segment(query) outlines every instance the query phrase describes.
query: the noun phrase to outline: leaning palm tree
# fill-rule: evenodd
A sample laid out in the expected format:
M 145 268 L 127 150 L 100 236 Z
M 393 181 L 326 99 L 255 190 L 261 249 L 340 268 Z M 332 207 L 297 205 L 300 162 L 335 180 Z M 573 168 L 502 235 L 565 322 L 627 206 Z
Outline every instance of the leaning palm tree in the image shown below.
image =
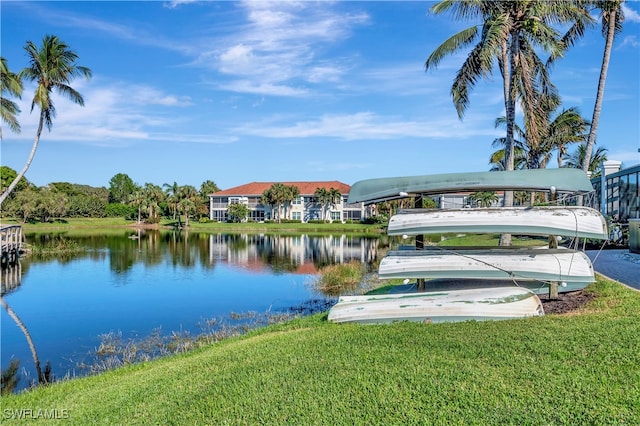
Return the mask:
M 0 205 L 4 201 L 28 170 L 37 150 L 42 130 L 45 125 L 50 132 L 53 122 L 53 118 L 57 115 L 52 98 L 52 93 L 54 89 L 59 93 L 67 97 L 73 102 L 84 107 L 84 100 L 81 94 L 69 85 L 76 76 L 83 76 L 88 79 L 92 76 L 91 69 L 75 64 L 79 56 L 66 44 L 55 36 L 47 35 L 43 38 L 41 47 L 36 46 L 33 42 L 28 41 L 25 47 L 29 60 L 29 66 L 21 71 L 17 76 L 28 81 L 37 82 L 35 93 L 32 102 L 31 110 L 38 106 L 40 110 L 39 124 L 30 154 L 24 167 L 4 193 L 0 194 Z
M 17 119 L 20 109 L 16 103 L 4 97 L 5 92 L 12 96 L 19 98 L 21 97 L 23 89 L 22 80 L 8 69 L 7 61 L 4 57 L 0 57 L 0 117 L 9 127 L 13 132 L 20 133 L 20 125 Z M 0 127 L 0 139 L 2 139 L 2 131 Z
M 590 163 L 592 151 L 595 144 L 605 87 L 608 70 L 608 66 L 614 39 L 622 30 L 624 18 L 622 7 L 624 0 L 599 0 L 594 2 L 597 8 L 601 10 L 602 29 L 602 33 L 606 40 L 594 108 L 588 140 L 585 149 L 584 161 L 581 166 L 582 170 L 586 172 L 590 170 Z

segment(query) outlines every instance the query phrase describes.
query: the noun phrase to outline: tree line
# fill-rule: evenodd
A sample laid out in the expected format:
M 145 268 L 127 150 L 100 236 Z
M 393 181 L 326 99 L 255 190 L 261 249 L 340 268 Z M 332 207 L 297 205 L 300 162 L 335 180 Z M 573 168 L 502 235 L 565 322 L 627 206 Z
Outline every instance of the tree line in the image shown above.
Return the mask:
M 209 194 L 219 191 L 218 186 L 211 180 L 204 181 L 197 190 L 193 185 L 180 185 L 176 182 L 157 185 L 152 183 L 136 184 L 126 173 L 118 173 L 111 178 L 108 187 L 96 187 L 66 182 L 52 182 L 45 186 L 39 187 L 31 183 L 22 176 L 14 190 L 2 206 L 2 216 L 12 216 L 24 222 L 47 222 L 57 218 L 122 217 L 132 220 L 136 220 L 138 224 L 156 224 L 163 218 L 171 218 L 180 226 L 188 226 L 190 219 L 208 218 L 208 210 Z M 3 190 L 17 175 L 16 171 L 3 165 L 0 169 L 0 186 Z

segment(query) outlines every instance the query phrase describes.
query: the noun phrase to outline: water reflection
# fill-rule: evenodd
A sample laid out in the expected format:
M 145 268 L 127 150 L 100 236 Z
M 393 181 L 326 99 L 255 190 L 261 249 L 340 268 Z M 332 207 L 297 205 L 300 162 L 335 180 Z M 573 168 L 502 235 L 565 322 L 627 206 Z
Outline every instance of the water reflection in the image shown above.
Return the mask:
M 367 264 L 373 263 L 377 256 L 377 239 L 354 237 L 348 237 L 344 235 L 334 235 L 318 237 L 311 237 L 305 234 L 290 236 L 252 235 L 227 235 L 219 234 L 209 236 L 209 253 L 211 262 L 220 261 L 251 270 L 260 270 L 268 267 L 273 273 L 290 272 L 312 274 L 317 273 L 322 267 L 330 264 L 343 263 L 354 260 Z
M 115 235 L 69 236 L 62 234 L 43 234 L 31 236 L 32 243 L 46 247 L 54 246 L 59 238 L 73 238 L 84 250 L 55 258 L 63 264 L 81 258 L 102 259 L 108 255 L 111 270 L 117 273 L 128 273 L 137 262 L 149 266 L 158 265 L 168 261 L 172 266 L 191 267 L 198 265 L 207 269 L 213 269 L 218 261 L 250 270 L 257 271 L 267 268 L 274 273 L 290 272 L 315 273 L 325 265 L 348 262 L 354 260 L 367 264 L 374 262 L 378 254 L 378 239 L 354 236 L 338 235 L 311 236 L 304 234 L 287 235 L 245 234 L 219 234 L 184 232 L 168 232 L 153 230 L 140 230 L 134 233 L 130 231 Z M 34 256 L 29 260 L 36 263 L 52 256 Z
M 123 339 L 143 337 L 158 329 L 167 335 L 174 331 L 197 333 L 203 320 L 228 317 L 235 312 L 284 312 L 325 297 L 309 284 L 318 270 L 327 265 L 352 261 L 374 264 L 380 243 L 378 239 L 341 235 L 312 236 L 301 234 L 290 235 L 220 234 L 185 232 L 114 230 L 107 234 L 75 235 L 68 233 L 26 235 L 28 245 L 43 248 L 21 259 L 15 268 L 2 271 L 2 296 L 25 324 L 42 359 L 51 362 L 55 377 L 78 374 L 77 365 L 99 346 L 99 336 L 108 333 L 121 333 Z M 7 368 L 13 359 L 19 359 L 21 371 L 32 372 L 36 369 L 24 335 L 6 309 L 1 309 L 1 369 Z M 62 254 L 45 250 L 67 244 L 64 240 L 72 240 L 75 249 Z

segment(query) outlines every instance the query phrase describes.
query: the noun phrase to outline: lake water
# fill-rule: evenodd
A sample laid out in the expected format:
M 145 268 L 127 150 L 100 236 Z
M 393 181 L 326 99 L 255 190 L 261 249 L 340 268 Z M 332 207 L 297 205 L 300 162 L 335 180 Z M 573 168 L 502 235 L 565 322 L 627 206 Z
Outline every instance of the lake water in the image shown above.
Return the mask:
M 369 265 L 377 258 L 378 239 L 338 235 L 315 237 L 305 235 L 283 236 L 255 235 L 234 235 L 148 231 L 138 235 L 126 230 L 113 235 L 75 236 L 50 234 L 26 235 L 27 243 L 50 244 L 61 238 L 71 239 L 84 249 L 71 256 L 43 258 L 29 256 L 22 258 L 18 267 L 2 273 L 2 293 L 5 300 L 26 326 L 36 346 L 41 363 L 51 362 L 52 370 L 56 377 L 86 374 L 78 365 L 90 361 L 104 334 L 111 333 L 121 334 L 123 339 L 142 339 L 161 329 L 162 335 L 178 331 L 200 334 L 204 321 L 217 318 L 219 324 L 229 323 L 231 313 L 258 312 L 284 312 L 313 300 L 329 298 L 317 291 L 313 284 L 318 269 L 325 265 L 356 260 Z M 36 377 L 34 365 L 25 336 L 5 310 L 1 308 L 1 365 L 4 370 L 13 358 L 19 359 L 22 373 L 21 388 Z

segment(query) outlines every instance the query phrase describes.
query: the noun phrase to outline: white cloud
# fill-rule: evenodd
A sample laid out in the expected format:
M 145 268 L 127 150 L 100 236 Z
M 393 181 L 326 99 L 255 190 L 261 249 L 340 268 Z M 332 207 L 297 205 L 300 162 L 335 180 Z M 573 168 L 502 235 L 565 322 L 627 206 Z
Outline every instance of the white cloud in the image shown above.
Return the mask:
M 326 114 L 317 119 L 298 121 L 291 124 L 283 124 L 279 126 L 271 123 L 254 125 L 235 129 L 235 133 L 272 138 L 302 138 L 325 137 L 346 140 L 383 140 L 409 138 L 437 138 L 441 139 L 486 136 L 493 138 L 502 133 L 498 130 L 487 128 L 487 118 L 479 115 L 469 117 L 462 123 L 452 113 L 444 113 L 441 117 L 435 116 L 425 117 L 423 121 L 403 120 L 370 112 L 361 112 L 352 114 Z
M 640 45 L 638 38 L 634 35 L 628 35 L 630 36 L 625 36 L 620 44 L 616 49 L 621 49 L 627 46 L 631 46 L 633 48 L 638 48 Z
M 235 92 L 260 95 L 280 96 L 291 97 L 297 97 L 306 95 L 309 92 L 305 89 L 302 89 L 289 86 L 270 83 L 262 83 L 251 80 L 235 80 L 229 83 L 218 85 L 219 89 Z
M 44 141 L 72 141 L 100 146 L 120 146 L 137 141 L 174 141 L 204 143 L 233 143 L 236 139 L 223 134 L 194 134 L 188 132 L 177 134 L 175 130 L 183 127 L 195 128 L 184 123 L 191 118 L 183 110 L 193 104 L 189 98 L 166 93 L 150 86 L 136 85 L 121 83 L 105 83 L 97 76 L 90 82 L 79 80 L 72 85 L 84 96 L 85 107 L 80 106 L 54 92 L 53 99 L 56 111 L 51 132 L 45 129 L 41 136 Z M 22 128 L 21 135 L 11 135 L 11 139 L 22 140 L 31 140 L 35 134 L 39 116 L 37 107 L 30 113 L 31 95 L 36 87 L 28 84 L 19 103 L 21 110 L 19 118 Z
M 625 21 L 630 22 L 636 23 L 640 23 L 640 14 L 636 11 L 632 9 L 625 3 L 622 4 L 622 9 L 625 17 Z
M 164 4 L 164 6 L 170 9 L 173 9 L 186 4 L 192 4 L 197 2 L 197 0 L 173 0 L 169 2 Z
M 202 52 L 194 63 L 212 68 L 226 76 L 232 82 L 222 85 L 225 90 L 270 95 L 276 94 L 280 96 L 297 96 L 311 92 L 313 85 L 325 82 L 338 82 L 347 67 L 342 63 L 345 59 L 323 59 L 324 52 L 336 43 L 350 36 L 354 26 L 366 24 L 368 17 L 365 13 L 341 13 L 331 8 L 332 2 L 274 2 L 250 1 L 238 3 L 247 21 L 236 26 L 224 37 L 211 44 L 217 47 Z

